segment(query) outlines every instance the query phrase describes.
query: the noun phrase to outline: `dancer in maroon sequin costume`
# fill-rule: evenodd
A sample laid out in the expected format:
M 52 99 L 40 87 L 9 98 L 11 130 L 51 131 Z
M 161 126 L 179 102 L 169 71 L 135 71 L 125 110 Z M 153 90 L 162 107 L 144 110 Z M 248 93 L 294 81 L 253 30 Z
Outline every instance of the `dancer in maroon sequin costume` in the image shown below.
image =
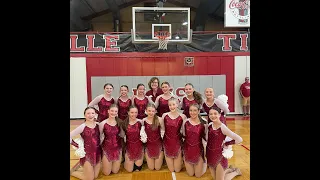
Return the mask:
M 132 102 L 130 98 L 128 97 L 128 93 L 129 89 L 127 85 L 122 85 L 120 88 L 120 96 L 117 101 L 117 104 L 119 109 L 118 113 L 118 117 L 123 121 L 128 115 L 129 108 L 132 104 Z
M 182 165 L 182 157 L 181 150 L 182 138 L 181 129 L 183 122 L 186 118 L 185 115 L 178 112 L 178 100 L 175 98 L 170 98 L 168 102 L 170 110 L 170 112 L 166 113 L 163 114 L 162 118 L 164 122 L 164 127 L 165 131 L 163 139 L 163 143 L 165 155 L 165 157 L 168 168 L 171 172 L 180 172 Z
M 109 118 L 103 121 L 99 124 L 99 126 L 101 137 L 101 141 L 102 141 L 101 145 L 103 152 L 102 163 L 103 167 L 102 171 L 104 175 L 108 176 L 111 172 L 114 173 L 118 173 L 119 169 L 120 169 L 122 150 L 122 146 L 121 142 L 122 140 L 120 136 L 121 128 L 120 119 L 117 117 L 118 113 L 118 108 L 116 104 L 112 104 L 108 110 Z
M 204 147 L 202 143 L 202 139 L 206 139 L 207 120 L 206 122 L 200 115 L 200 108 L 198 104 L 192 104 L 189 108 L 190 118 L 188 118 L 185 122 L 182 127 L 182 131 L 185 136 L 185 138 L 183 146 L 184 162 L 185 164 L 186 170 L 189 176 L 193 176 L 200 177 L 205 173 L 207 168 L 207 164 L 205 163 L 204 162 L 205 158 L 204 157 Z
M 142 120 L 145 127 L 145 131 L 147 135 L 147 140 L 145 148 L 145 155 L 147 162 L 148 168 L 151 170 L 160 170 L 160 169 L 162 165 L 164 156 L 162 148 L 161 127 L 163 127 L 163 122 L 162 118 L 158 117 L 156 114 L 156 109 L 154 105 L 149 103 L 146 110 L 148 116 Z
M 157 115 L 160 117 L 162 117 L 163 114 L 170 111 L 168 104 L 168 100 L 172 97 L 174 97 L 170 92 L 170 84 L 167 82 L 163 82 L 161 85 L 161 86 L 163 93 L 162 95 L 158 96 L 154 103 L 157 110 Z
M 98 111 L 98 119 L 97 117 L 98 122 L 100 122 L 108 118 L 108 110 L 111 105 L 112 104 L 116 103 L 114 99 L 111 95 L 113 90 L 113 85 L 109 83 L 106 83 L 104 86 L 104 94 L 102 94 L 98 96 L 94 99 L 88 104 L 89 107 L 93 107 L 97 105 L 99 110 Z
M 216 107 L 212 107 L 209 112 L 209 120 L 211 121 L 208 126 L 207 138 L 206 155 L 208 165 L 212 175 L 215 180 L 230 180 L 234 177 L 242 174 L 238 168 L 232 169 L 228 169 L 228 161 L 222 154 L 224 146 L 228 146 L 233 144 L 237 144 L 242 142 L 242 138 L 238 135 L 233 132 L 225 125 L 220 121 L 221 109 Z M 232 140 L 227 142 L 223 142 L 228 135 Z
M 217 104 L 214 103 L 214 96 L 215 98 L 213 88 L 206 88 L 205 91 L 205 97 L 206 97 L 205 101 L 202 106 L 202 110 L 207 113 L 208 116 L 210 108 L 214 107 L 218 107 Z M 225 113 L 223 110 L 220 117 L 220 121 L 226 125 L 227 125 L 226 122 Z M 221 110 L 221 107 L 220 108 Z
M 128 97 L 128 93 L 129 89 L 127 85 L 122 85 L 120 88 L 120 96 L 117 101 L 118 108 L 119 108 L 118 112 L 118 116 L 121 120 L 121 124 L 128 116 L 129 108 L 132 104 L 132 102 L 131 98 Z M 121 140 L 122 148 L 122 163 L 125 159 L 125 144 L 124 139 Z
M 190 118 L 189 110 L 189 106 L 196 103 L 200 106 L 202 106 L 203 101 L 202 96 L 198 91 L 197 93 L 194 89 L 194 87 L 191 83 L 187 83 L 185 86 L 185 92 L 186 96 L 182 98 L 182 101 L 180 102 L 180 106 L 183 111 L 183 114 L 185 114 L 187 118 Z
M 140 119 L 142 119 L 146 117 L 145 110 L 148 103 L 152 103 L 152 101 L 150 97 L 145 96 L 145 86 L 142 84 L 138 84 L 137 87 L 137 95 L 132 97 L 132 101 L 133 105 L 137 107 L 138 109 L 138 114 L 137 118 Z
M 100 137 L 99 127 L 97 122 L 95 122 L 96 111 L 97 110 L 92 107 L 87 107 L 84 112 L 85 120 L 85 122 L 72 131 L 70 133 L 70 144 L 78 148 L 79 146 L 72 138 L 80 134 L 80 135 L 83 140 L 84 145 L 85 157 L 81 158 L 80 159 L 80 165 L 83 166 L 84 170 L 83 172 L 77 171 L 70 172 L 70 175 L 76 177 L 80 179 L 94 179 L 98 177 L 100 169 L 101 156 Z
M 138 170 L 141 170 L 141 168 L 143 161 L 144 147 L 142 142 L 140 139 L 140 131 L 142 126 L 142 122 L 139 118 L 137 120 L 138 110 L 135 106 L 130 106 L 128 116 L 126 120 L 124 120 L 123 125 L 123 129 L 125 133 L 126 148 L 124 167 L 128 172 L 131 172 L 137 169 L 134 167 L 138 167 Z

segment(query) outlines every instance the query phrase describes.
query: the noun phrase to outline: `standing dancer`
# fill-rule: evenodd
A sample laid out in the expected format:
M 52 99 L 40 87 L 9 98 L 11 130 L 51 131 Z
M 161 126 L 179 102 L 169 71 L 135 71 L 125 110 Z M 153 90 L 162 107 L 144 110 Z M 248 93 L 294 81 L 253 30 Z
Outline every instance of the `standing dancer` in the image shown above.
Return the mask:
M 98 122 L 100 122 L 108 118 L 108 110 L 111 105 L 115 103 L 115 101 L 111 94 L 112 94 L 113 88 L 114 88 L 112 84 L 110 83 L 106 83 L 104 86 L 104 94 L 102 94 L 98 96 L 90 102 L 88 106 L 91 107 L 93 107 L 97 105 L 99 110 L 98 111 L 98 119 L 97 117 Z
M 207 88 L 206 88 L 204 92 L 205 96 L 205 99 L 202 105 L 202 112 L 206 112 L 208 117 L 209 114 L 210 107 L 211 108 L 212 108 L 214 104 L 214 99 L 215 95 L 213 90 L 214 89 L 209 87 Z
M 161 86 L 163 93 L 163 94 L 157 97 L 155 101 L 155 106 L 157 110 L 157 115 L 160 117 L 162 117 L 163 113 L 169 112 L 170 110 L 168 104 L 168 100 L 172 97 L 174 97 L 175 96 L 170 93 L 170 84 L 167 82 L 163 82 L 161 85 Z
M 180 106 L 183 111 L 183 114 L 185 114 L 187 118 L 190 118 L 189 111 L 189 106 L 192 104 L 196 103 L 200 106 L 202 106 L 203 101 L 202 96 L 198 91 L 197 93 L 194 89 L 194 87 L 191 83 L 187 83 L 185 86 L 185 90 L 186 96 L 183 97 L 181 103 L 180 101 Z
M 146 117 L 148 116 L 145 114 L 145 110 L 148 103 L 153 103 L 150 97 L 146 96 L 145 93 L 145 86 L 142 84 L 138 84 L 137 87 L 137 95 L 132 97 L 132 105 L 134 105 L 138 110 L 138 114 L 137 118 L 141 120 Z
M 225 106 L 228 104 L 221 103 L 223 104 L 219 103 L 222 102 L 219 100 L 225 100 L 222 98 L 227 98 L 226 100 L 228 99 L 228 97 L 224 95 L 219 95 L 216 99 L 214 93 L 213 88 L 206 88 L 205 91 L 205 96 L 206 98 L 202 106 L 202 110 L 207 113 L 207 116 L 209 116 L 209 110 L 213 107 L 218 107 L 224 111 L 221 112 L 220 121 L 226 125 L 226 120 L 225 115 L 230 112 L 229 111 L 228 107 Z M 223 106 L 225 107 L 220 107 Z M 228 102 L 224 102 L 226 103 Z
M 128 97 L 128 93 L 129 89 L 127 85 L 122 85 L 120 88 L 120 96 L 117 101 L 118 109 L 119 107 L 118 116 L 121 120 L 122 122 L 128 116 L 128 112 L 129 108 L 132 104 L 132 102 L 130 98 Z

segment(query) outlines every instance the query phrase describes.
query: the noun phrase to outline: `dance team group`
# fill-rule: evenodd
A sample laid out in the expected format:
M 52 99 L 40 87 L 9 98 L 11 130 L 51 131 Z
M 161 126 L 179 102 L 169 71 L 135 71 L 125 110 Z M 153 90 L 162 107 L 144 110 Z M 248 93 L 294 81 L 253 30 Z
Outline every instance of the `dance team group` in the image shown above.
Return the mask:
M 104 85 L 104 94 L 98 96 L 92 100 L 84 111 L 85 122 L 70 132 L 70 142 L 80 157 L 80 162 L 70 172 L 71 176 L 86 180 L 92 180 L 98 177 L 101 169 L 105 176 L 118 172 L 122 163 L 127 172 L 140 171 L 145 161 L 149 170 L 160 170 L 164 160 L 170 172 L 180 172 L 184 164 L 188 176 L 202 177 L 208 166 L 212 176 L 215 180 L 229 180 L 236 176 L 241 175 L 240 169 L 228 165 L 228 159 L 223 155 L 224 150 L 242 142 L 242 138 L 227 127 L 225 116 L 229 112 L 226 95 L 221 95 L 215 98 L 213 88 L 205 88 L 205 99 L 200 93 L 195 91 L 191 83 L 185 84 L 185 95 L 180 102 L 178 98 L 170 92 L 170 85 L 167 81 L 160 84 L 158 77 L 152 77 L 148 84 L 150 90 L 146 93 L 144 84 L 137 84 L 137 93 L 132 97 L 128 97 L 129 88 L 125 85 L 120 86 L 120 97 L 115 98 L 111 95 L 114 89 L 112 84 L 108 83 Z M 206 113 L 208 118 L 201 117 L 199 113 Z M 80 134 L 81 138 L 75 140 L 72 138 Z M 78 170 L 81 165 L 83 170 Z

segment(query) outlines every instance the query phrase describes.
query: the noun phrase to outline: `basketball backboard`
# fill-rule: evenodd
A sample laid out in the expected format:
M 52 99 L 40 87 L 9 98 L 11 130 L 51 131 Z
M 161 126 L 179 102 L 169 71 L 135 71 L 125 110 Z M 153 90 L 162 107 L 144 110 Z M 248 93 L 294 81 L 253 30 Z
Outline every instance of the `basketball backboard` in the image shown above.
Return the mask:
M 167 31 L 171 34 L 168 39 L 169 43 L 171 42 L 182 43 L 191 43 L 192 39 L 192 31 L 190 28 L 190 8 L 180 7 L 132 7 L 132 40 L 133 43 L 159 43 L 158 39 L 155 35 L 156 32 L 161 31 Z

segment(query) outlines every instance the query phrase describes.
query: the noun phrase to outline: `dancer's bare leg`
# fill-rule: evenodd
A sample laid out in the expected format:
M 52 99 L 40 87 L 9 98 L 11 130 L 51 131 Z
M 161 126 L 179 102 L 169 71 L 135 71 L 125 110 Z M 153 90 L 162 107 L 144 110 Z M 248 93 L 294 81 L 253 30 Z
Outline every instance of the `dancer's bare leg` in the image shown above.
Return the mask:
M 163 163 L 164 153 L 165 152 L 161 151 L 158 159 L 155 159 L 155 168 L 156 170 L 160 170 L 162 166 Z
M 203 160 L 201 156 L 200 159 L 198 163 L 199 164 L 194 165 L 195 176 L 199 178 L 207 171 L 204 171 L 204 166 L 206 167 L 207 165 Z
M 182 168 L 183 161 L 182 158 L 182 154 L 180 150 L 178 157 L 174 159 L 173 158 L 174 171 L 176 172 L 180 172 L 180 171 Z

